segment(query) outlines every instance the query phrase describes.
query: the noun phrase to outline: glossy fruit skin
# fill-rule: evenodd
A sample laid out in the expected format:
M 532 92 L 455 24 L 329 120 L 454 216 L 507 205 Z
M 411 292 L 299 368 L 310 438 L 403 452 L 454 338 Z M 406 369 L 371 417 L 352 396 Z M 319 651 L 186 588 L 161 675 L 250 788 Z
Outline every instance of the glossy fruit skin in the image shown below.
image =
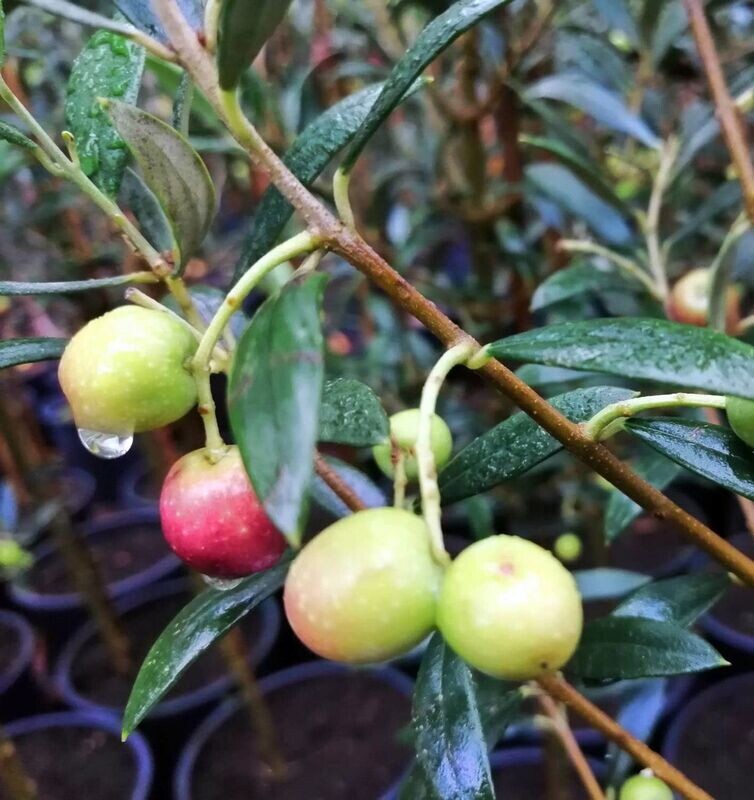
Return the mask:
M 619 796 L 619 800 L 673 800 L 674 796 L 672 790 L 663 781 L 656 777 L 649 775 L 638 774 L 632 777 L 625 782 L 621 788 Z
M 196 386 L 187 364 L 198 345 L 190 332 L 169 314 L 134 306 L 124 306 L 111 311 L 87 324 L 69 342 L 61 359 L 58 372 L 60 383 L 72 410 L 77 427 L 105 433 L 125 435 L 154 429 L 171 423 L 185 415 L 196 402 Z
M 690 271 L 678 280 L 672 288 L 667 308 L 668 317 L 672 320 L 683 323 L 703 327 L 708 325 L 711 271 L 706 268 L 698 268 Z M 739 291 L 733 287 L 728 287 L 726 294 L 726 326 L 729 330 L 735 328 L 740 316 L 739 309 Z
M 405 653 L 425 638 L 434 628 L 436 605 L 443 570 L 432 558 L 426 525 L 421 518 L 407 511 L 394 508 L 381 508 L 362 511 L 340 520 L 321 532 L 302 549 L 291 567 L 285 584 L 284 601 L 287 618 L 298 638 L 312 651 L 326 659 L 353 664 L 381 662 Z
M 419 417 L 419 409 L 409 409 L 395 414 L 390 418 L 390 437 L 404 451 L 406 476 L 410 480 L 416 480 L 418 476 L 418 466 L 414 451 L 418 437 Z M 431 423 L 430 439 L 437 469 L 441 469 L 449 461 L 453 448 L 453 441 L 451 432 L 444 420 L 435 413 Z M 386 476 L 391 478 L 395 475 L 392 460 L 392 448 L 390 442 L 374 446 L 372 452 L 377 465 Z
M 754 449 L 754 401 L 746 399 L 734 397 L 726 397 L 726 412 L 729 423 L 734 432 L 740 439 Z
M 581 635 L 583 620 L 581 599 L 573 577 L 550 552 L 529 541 L 514 536 L 500 535 L 478 541 L 462 552 L 447 570 L 438 605 L 437 625 L 449 645 L 468 663 L 490 676 L 512 680 L 528 680 L 563 666 L 573 654 Z
M 237 447 L 233 446 L 215 465 L 208 460 L 206 451 L 201 449 L 188 454 L 175 463 L 166 477 L 160 496 L 160 513 L 163 533 L 172 550 L 189 566 L 205 575 L 218 578 L 240 578 L 265 569 L 276 563 L 286 548 L 286 541 L 270 520 L 254 493 Z

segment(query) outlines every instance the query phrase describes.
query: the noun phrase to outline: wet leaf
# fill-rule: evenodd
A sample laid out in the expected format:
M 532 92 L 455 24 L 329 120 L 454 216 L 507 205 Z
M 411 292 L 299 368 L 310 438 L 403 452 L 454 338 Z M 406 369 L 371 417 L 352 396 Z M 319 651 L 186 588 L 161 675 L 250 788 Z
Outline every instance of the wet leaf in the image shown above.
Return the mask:
M 29 138 L 14 126 L 0 120 L 0 139 L 21 147 L 31 150 L 36 149 L 36 143 Z
M 78 281 L 46 282 L 0 281 L 0 296 L 26 296 L 75 293 L 98 289 L 125 285 L 133 282 L 131 275 L 120 275 L 111 277 Z
M 56 359 L 60 358 L 67 343 L 67 339 L 55 338 L 27 338 L 20 339 L 0 341 L 0 369 L 27 363 Z
M 389 436 L 389 425 L 387 416 L 378 397 L 369 387 L 357 380 L 342 378 L 325 383 L 322 395 L 319 440 L 323 441 L 361 447 L 371 446 L 385 441 Z

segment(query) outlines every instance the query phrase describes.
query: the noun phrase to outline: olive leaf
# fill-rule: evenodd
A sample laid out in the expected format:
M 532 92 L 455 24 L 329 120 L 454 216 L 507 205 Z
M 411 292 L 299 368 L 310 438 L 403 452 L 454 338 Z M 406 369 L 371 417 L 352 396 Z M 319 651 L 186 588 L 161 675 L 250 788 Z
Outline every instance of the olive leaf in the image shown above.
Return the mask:
M 56 359 L 61 356 L 67 343 L 67 339 L 53 338 L 28 338 L 11 340 L 0 342 L 0 369 L 27 363 Z

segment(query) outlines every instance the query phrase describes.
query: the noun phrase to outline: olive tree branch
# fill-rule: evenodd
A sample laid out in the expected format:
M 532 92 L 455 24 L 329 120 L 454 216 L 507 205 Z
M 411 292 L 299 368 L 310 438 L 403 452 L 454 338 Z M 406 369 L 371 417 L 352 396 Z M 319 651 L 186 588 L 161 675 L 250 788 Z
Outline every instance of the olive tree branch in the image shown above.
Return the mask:
M 183 17 L 174 0 L 154 0 L 155 8 L 180 60 L 238 141 L 248 150 L 254 162 L 264 168 L 277 188 L 302 216 L 310 229 L 317 232 L 324 244 L 347 260 L 379 287 L 399 306 L 420 321 L 447 347 L 465 339 L 475 341 L 390 266 L 373 248 L 356 233 L 349 229 L 309 192 L 253 129 L 251 124 L 228 114 L 221 99 L 215 64 L 206 51 L 199 45 L 194 32 Z M 670 500 L 661 492 L 642 479 L 608 449 L 584 436 L 581 430 L 500 362 L 491 359 L 480 371 L 505 395 L 578 458 L 653 515 L 673 523 L 689 538 L 746 583 L 754 586 L 754 562 Z
M 174 62 L 177 56 L 171 49 L 131 24 L 114 20 L 79 6 L 66 0 L 22 0 L 26 4 L 35 7 L 57 16 L 63 17 L 86 26 L 108 30 L 122 35 L 140 45 L 154 55 L 166 61 Z
M 723 136 L 741 185 L 745 209 L 750 222 L 754 225 L 754 171 L 746 135 L 739 116 L 738 108 L 728 89 L 720 60 L 701 0 L 683 0 L 700 57 L 710 88 Z

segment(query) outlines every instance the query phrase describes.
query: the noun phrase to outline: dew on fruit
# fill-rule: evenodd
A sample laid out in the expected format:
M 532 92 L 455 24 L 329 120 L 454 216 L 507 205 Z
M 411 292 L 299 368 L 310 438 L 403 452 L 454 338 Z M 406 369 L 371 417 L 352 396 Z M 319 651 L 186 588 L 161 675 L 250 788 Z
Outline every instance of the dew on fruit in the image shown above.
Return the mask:
M 100 432 L 86 429 L 78 429 L 78 434 L 81 441 L 85 448 L 91 453 L 97 457 L 110 460 L 121 457 L 128 453 L 132 446 L 134 438 L 133 435 L 122 436 L 117 434 Z
M 203 580 L 210 587 L 219 591 L 229 591 L 237 587 L 242 582 L 243 578 L 233 579 L 221 579 L 205 575 L 201 575 Z

